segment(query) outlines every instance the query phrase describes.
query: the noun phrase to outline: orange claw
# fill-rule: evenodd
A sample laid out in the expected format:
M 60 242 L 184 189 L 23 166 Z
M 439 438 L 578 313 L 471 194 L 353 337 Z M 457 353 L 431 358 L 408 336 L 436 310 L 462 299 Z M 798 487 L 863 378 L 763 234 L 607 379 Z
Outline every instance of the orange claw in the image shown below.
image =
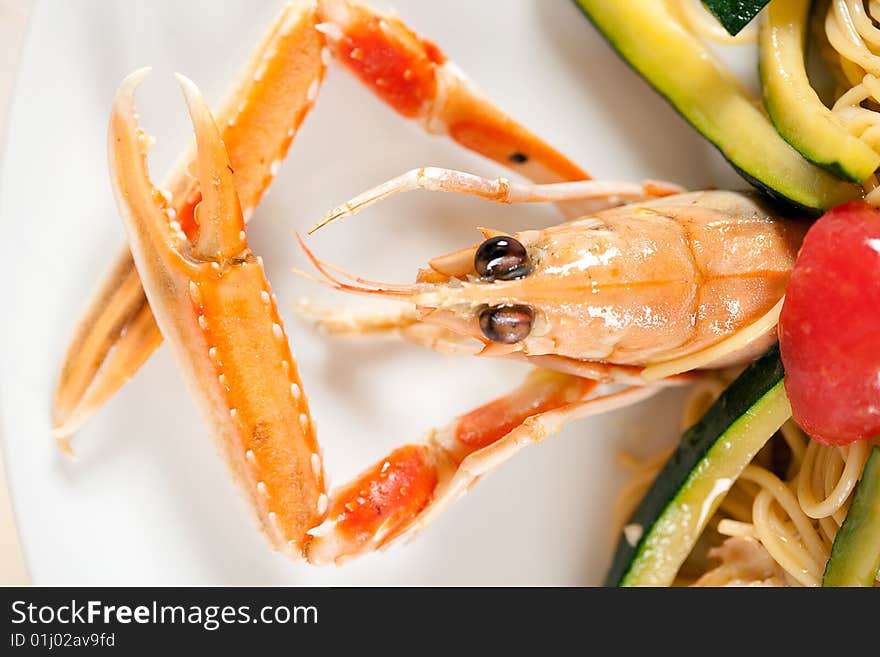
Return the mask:
M 338 58 L 362 82 L 386 103 L 406 118 L 421 118 L 429 112 L 437 95 L 436 67 L 446 62 L 445 56 L 435 44 L 418 36 L 396 17 L 381 16 L 361 5 L 326 0 L 323 4 L 323 12 L 330 22 L 319 26 L 328 36 Z
M 536 371 L 517 389 L 510 394 L 488 403 L 458 418 L 445 428 L 431 433 L 424 443 L 405 445 L 363 472 L 351 482 L 333 491 L 327 520 L 310 532 L 312 538 L 306 543 L 305 554 L 310 562 L 318 564 L 342 561 L 387 545 L 394 539 L 419 528 L 426 523 L 429 513 L 440 509 L 483 474 L 469 466 L 475 457 L 488 462 L 487 469 L 495 466 L 526 444 L 541 440 L 558 427 L 554 425 L 548 432 L 528 426 L 528 421 L 556 411 L 571 415 L 579 413 L 596 399 L 585 401 L 598 384 L 594 381 L 547 371 Z
M 314 2 L 304 1 L 286 6 L 256 49 L 215 116 L 234 171 L 234 181 L 245 219 L 249 218 L 270 183 L 298 128 L 311 108 L 325 69 L 322 58 L 323 38 L 314 28 L 317 21 Z M 63 441 L 74 432 L 135 373 L 163 340 L 146 302 L 129 250 L 126 245 L 93 295 L 66 351 L 53 404 L 53 424 L 56 435 Z M 188 172 L 194 157 L 193 149 L 187 149 L 167 177 L 163 186 L 170 199 L 167 211 L 188 237 L 195 235 L 196 225 L 193 213 L 201 198 L 198 183 Z
M 198 144 L 198 172 L 204 193 L 196 212 L 198 220 L 194 243 L 168 218 L 165 198 L 152 187 L 146 168 L 146 139 L 135 120 L 134 93 L 146 70 L 131 74 L 121 85 L 111 115 L 109 150 L 112 182 L 136 266 L 159 327 L 172 348 L 221 450 L 253 506 L 274 545 L 298 557 L 306 530 L 321 521 L 326 508 L 323 468 L 302 386 L 261 261 L 248 250 L 240 207 L 220 134 L 201 95 L 191 82 L 179 77 L 192 117 Z
M 334 519 L 335 532 L 339 542 L 335 559 L 342 555 L 351 557 L 351 545 L 359 551 L 376 547 L 398 535 L 408 527 L 431 500 L 438 483 L 438 463 L 429 446 L 410 444 L 397 449 L 334 493 L 328 516 Z M 317 561 L 326 537 L 321 537 L 318 528 L 319 537 L 308 543 L 306 549 L 310 559 Z
M 320 12 L 325 22 L 320 25 L 337 59 L 357 76 L 367 87 L 404 117 L 421 121 L 429 131 L 446 134 L 463 146 L 518 172 L 536 182 L 543 183 L 590 179 L 585 171 L 493 104 L 474 87 L 434 43 L 417 35 L 396 17 L 382 14 L 351 0 L 320 0 Z

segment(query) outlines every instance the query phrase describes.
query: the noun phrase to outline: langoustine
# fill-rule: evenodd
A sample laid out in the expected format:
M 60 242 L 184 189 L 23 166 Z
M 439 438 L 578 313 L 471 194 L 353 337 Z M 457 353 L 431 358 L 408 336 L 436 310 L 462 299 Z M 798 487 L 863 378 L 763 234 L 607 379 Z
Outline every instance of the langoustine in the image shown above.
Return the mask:
M 110 149 L 114 184 L 151 314 L 138 314 L 146 326 L 154 313 L 162 336 L 170 342 L 226 459 L 275 547 L 316 563 L 335 562 L 381 547 L 424 526 L 435 514 L 491 469 L 528 444 L 542 440 L 571 420 L 625 405 L 655 394 L 669 379 L 648 386 L 641 377 L 644 366 L 703 351 L 747 330 L 779 303 L 803 230 L 796 222 L 782 219 L 751 197 L 729 192 L 680 193 L 674 185 L 585 182 L 525 185 L 436 169 L 421 169 L 330 213 L 329 220 L 396 191 L 415 187 L 467 193 L 502 201 L 582 201 L 614 205 L 625 199 L 638 203 L 589 215 L 554 227 L 507 236 L 486 232 L 493 249 L 505 240 L 522 262 L 509 269 L 485 266 L 486 243 L 432 260 L 413 285 L 389 286 L 345 277 L 312 256 L 325 281 L 340 289 L 412 302 L 416 311 L 383 325 L 391 330 L 413 322 L 429 327 L 430 340 L 475 339 L 483 355 L 520 358 L 540 367 L 516 391 L 462 416 L 418 442 L 400 448 L 330 495 L 302 382 L 260 260 L 248 249 L 245 222 L 250 207 L 238 178 L 224 144 L 229 121 L 215 122 L 193 83 L 181 80 L 196 130 L 198 181 L 187 196 L 192 221 L 181 223 L 172 201 L 149 182 L 144 159 L 147 142 L 134 117 L 133 95 L 143 71 L 123 82 L 112 113 Z M 768 338 L 766 330 L 747 344 L 704 366 L 743 361 Z M 621 381 L 630 385 L 621 391 L 594 397 L 599 381 Z M 575 165 L 566 172 L 531 171 L 535 179 L 577 177 Z M 122 367 L 132 374 L 140 363 L 123 359 Z
M 659 391 L 660 384 L 633 386 L 609 395 L 592 397 L 598 381 L 585 375 L 539 370 L 518 390 L 462 417 L 420 443 L 403 446 L 328 497 L 323 466 L 304 390 L 261 260 L 249 251 L 243 217 L 219 131 L 195 85 L 181 77 L 198 139 L 197 171 L 203 189 L 194 237 L 189 239 L 168 217 L 165 198 L 150 183 L 145 164 L 146 139 L 135 120 L 133 93 L 145 72 L 139 71 L 125 80 L 115 101 L 110 130 L 111 171 L 134 259 L 163 336 L 169 341 L 218 443 L 276 547 L 316 563 L 337 561 L 383 546 L 399 536 L 415 531 L 490 469 L 526 445 L 546 438 L 568 421 L 637 401 Z M 391 295 L 418 304 L 427 322 L 493 343 L 480 315 L 530 303 L 529 331 L 517 340 L 499 339 L 506 354 L 520 353 L 525 359 L 554 357 L 572 366 L 582 362 L 613 379 L 618 366 L 631 374 L 650 357 L 673 356 L 734 332 L 777 301 L 795 254 L 798 226 L 767 215 L 748 197 L 725 192 L 706 192 L 701 196 L 677 195 L 605 212 L 520 237 L 531 262 L 512 281 L 461 269 L 453 276 L 430 269 L 415 286 L 373 287 L 331 284 L 369 294 Z M 664 316 L 646 328 L 629 321 L 617 327 L 618 310 L 596 315 L 591 309 L 634 304 Z M 738 241 L 763 245 L 748 259 L 717 259 Z M 714 301 L 739 294 L 739 313 Z M 571 326 L 591 316 L 598 320 L 592 332 Z M 649 289 L 651 299 L 635 297 L 626 290 Z M 331 271 L 315 258 L 318 268 L 334 282 Z M 476 248 L 473 267 L 482 265 Z M 701 301 L 703 288 L 713 294 Z

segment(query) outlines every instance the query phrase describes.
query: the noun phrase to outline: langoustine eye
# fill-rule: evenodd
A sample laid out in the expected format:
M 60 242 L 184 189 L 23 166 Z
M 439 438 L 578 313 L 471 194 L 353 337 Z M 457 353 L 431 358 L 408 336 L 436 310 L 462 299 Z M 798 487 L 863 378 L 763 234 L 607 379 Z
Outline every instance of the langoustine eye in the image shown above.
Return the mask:
M 511 280 L 524 277 L 531 272 L 531 264 L 525 248 L 519 241 L 512 237 L 506 236 L 497 236 L 488 239 L 482 243 L 475 253 L 474 266 L 477 272 L 481 277 L 496 280 Z
M 531 331 L 534 319 L 534 311 L 529 306 L 506 304 L 502 305 L 487 307 L 480 312 L 479 319 L 480 327 L 484 336 L 494 342 L 505 344 L 513 344 L 521 341 L 528 337 Z

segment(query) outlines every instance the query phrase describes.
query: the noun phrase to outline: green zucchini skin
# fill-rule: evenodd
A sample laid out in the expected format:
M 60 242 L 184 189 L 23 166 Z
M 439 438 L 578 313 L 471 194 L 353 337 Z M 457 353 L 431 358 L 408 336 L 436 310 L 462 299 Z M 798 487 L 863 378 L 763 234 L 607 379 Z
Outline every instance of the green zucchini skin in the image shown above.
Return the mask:
M 788 0 L 783 3 L 773 3 L 767 8 L 766 19 L 761 26 L 759 41 L 759 67 L 765 106 L 772 121 L 780 135 L 809 161 L 824 168 L 841 179 L 857 182 L 865 180 L 880 167 L 880 155 L 858 138 L 850 134 L 839 119 L 822 103 L 809 81 L 805 66 L 805 43 L 813 0 Z
M 683 28 L 660 0 L 574 0 L 577 5 L 623 59 L 653 87 L 751 183 L 775 199 L 782 201 L 793 210 L 816 217 L 829 208 L 862 195 L 861 187 L 843 181 L 806 160 L 780 136 L 769 119 L 728 70 L 716 62 L 715 58 L 701 42 Z
M 836 536 L 823 578 L 822 587 L 873 587 L 877 572 L 880 568 L 880 447 L 874 446 L 871 451 L 846 518 Z
M 754 19 L 764 6 L 768 4 L 769 0 L 703 0 L 703 3 L 725 28 L 731 36 L 735 36 L 750 22 Z
M 752 364 L 729 386 L 698 423 L 684 433 L 679 446 L 664 466 L 627 524 L 641 526 L 643 530 L 640 540 L 633 545 L 623 535 L 619 542 L 605 582 L 605 586 L 654 585 L 669 585 L 681 563 L 669 564 L 665 576 L 654 573 L 641 577 L 633 573 L 649 551 L 648 544 L 662 528 L 657 528 L 661 520 L 668 525 L 668 515 L 677 513 L 673 506 L 690 480 L 705 470 L 713 448 L 730 440 L 730 429 L 773 391 L 781 390 L 784 371 L 778 347 L 774 346 L 763 356 Z M 675 551 L 686 556 L 699 536 L 702 527 L 690 537 L 679 536 L 680 540 L 691 544 L 672 546 Z M 689 500 L 690 508 L 701 508 L 706 516 L 702 524 L 708 521 L 707 505 L 720 503 L 720 497 L 716 500 L 697 499 Z

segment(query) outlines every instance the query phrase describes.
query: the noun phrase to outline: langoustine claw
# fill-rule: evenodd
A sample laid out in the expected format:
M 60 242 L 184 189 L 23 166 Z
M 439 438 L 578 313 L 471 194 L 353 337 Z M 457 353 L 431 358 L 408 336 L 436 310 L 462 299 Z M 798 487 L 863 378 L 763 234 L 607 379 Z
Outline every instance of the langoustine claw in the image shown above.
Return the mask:
M 150 182 L 145 163 L 146 140 L 135 119 L 134 92 L 147 71 L 141 70 L 129 76 L 121 85 L 111 115 L 109 148 L 111 177 L 137 269 L 161 332 L 170 344 L 216 440 L 229 465 L 250 500 L 274 546 L 298 556 L 306 530 L 318 523 L 326 510 L 323 470 L 305 395 L 261 261 L 248 250 L 242 213 L 221 136 L 197 88 L 185 78 L 179 78 L 193 119 L 198 146 L 197 167 L 202 193 L 196 212 L 193 242 L 168 218 L 166 201 Z
M 312 106 L 316 90 L 324 74 L 323 39 L 314 27 L 318 20 L 314 2 L 298 2 L 286 6 L 268 30 L 215 114 L 234 172 L 234 183 L 247 221 L 272 180 L 297 131 Z M 136 373 L 163 341 L 154 319 L 127 244 L 121 251 L 93 294 L 74 331 L 63 361 L 53 404 L 53 429 L 63 447 L 77 430 Z M 193 212 L 200 199 L 198 180 L 187 173 L 195 157 L 191 148 L 184 151 L 161 185 L 170 213 L 183 231 L 190 235 L 195 228 Z

